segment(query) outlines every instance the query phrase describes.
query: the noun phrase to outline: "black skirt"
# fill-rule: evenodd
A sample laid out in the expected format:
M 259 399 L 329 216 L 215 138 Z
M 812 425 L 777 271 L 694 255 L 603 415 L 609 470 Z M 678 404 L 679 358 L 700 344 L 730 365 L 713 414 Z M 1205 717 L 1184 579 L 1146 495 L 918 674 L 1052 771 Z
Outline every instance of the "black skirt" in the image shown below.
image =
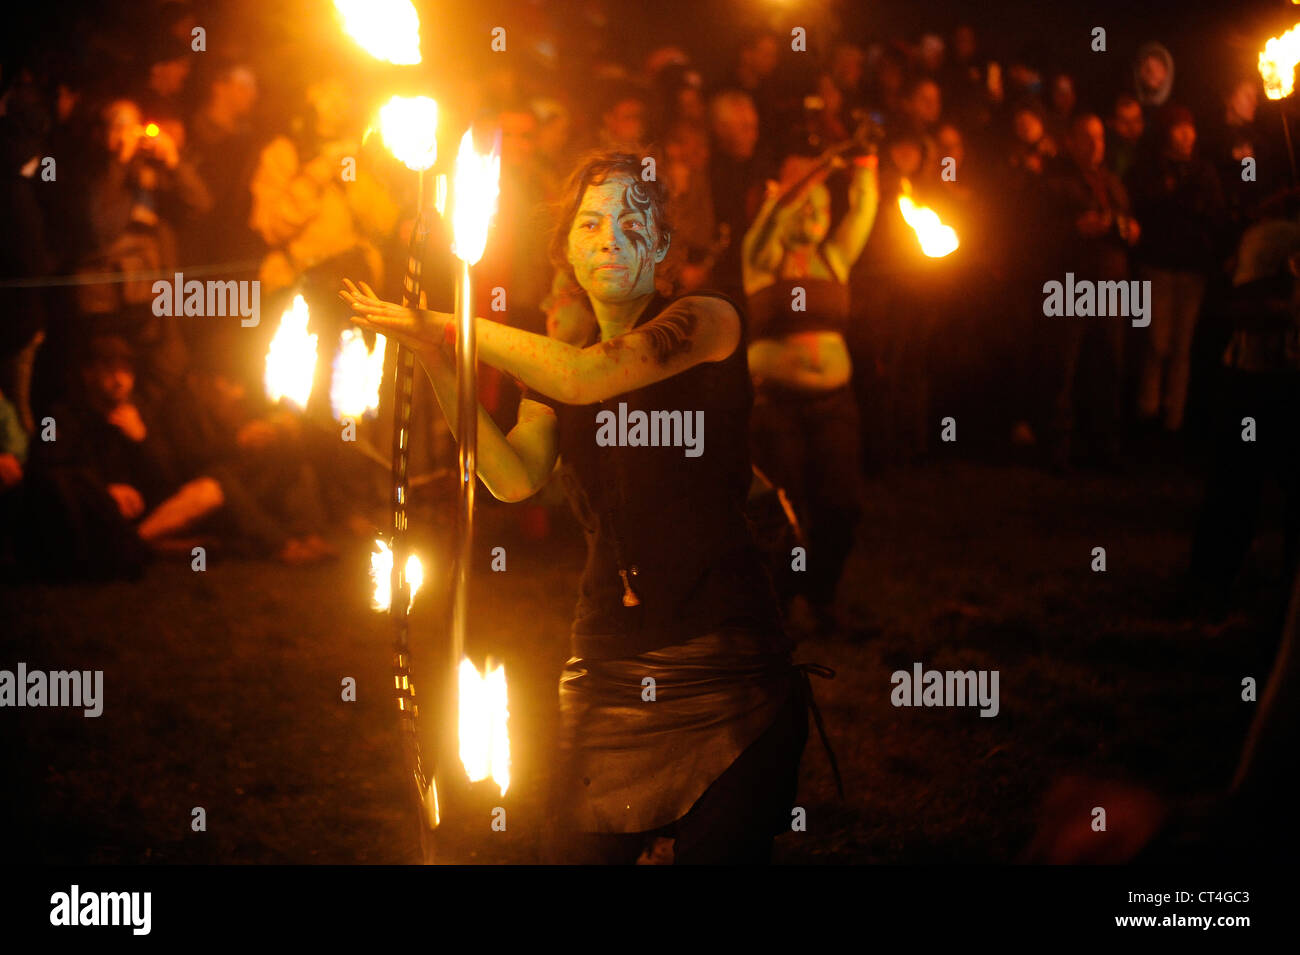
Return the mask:
M 562 807 L 569 825 L 579 831 L 613 833 L 645 832 L 678 821 L 725 770 L 785 712 L 802 676 L 792 662 L 788 639 L 780 632 L 765 634 L 742 628 L 724 628 L 680 644 L 621 659 L 597 660 L 570 659 L 560 680 Z

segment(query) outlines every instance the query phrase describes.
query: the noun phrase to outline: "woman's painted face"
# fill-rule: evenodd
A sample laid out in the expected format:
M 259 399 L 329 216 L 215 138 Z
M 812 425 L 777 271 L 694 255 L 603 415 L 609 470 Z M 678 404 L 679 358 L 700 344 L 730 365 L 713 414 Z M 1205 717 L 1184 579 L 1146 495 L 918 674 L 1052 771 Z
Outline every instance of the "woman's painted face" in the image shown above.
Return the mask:
M 620 176 L 588 187 L 570 228 L 567 255 L 580 285 L 594 298 L 607 301 L 620 301 L 652 293 L 654 289 L 655 266 L 667 255 L 668 243 L 662 240 L 653 219 L 649 194 L 642 182 Z

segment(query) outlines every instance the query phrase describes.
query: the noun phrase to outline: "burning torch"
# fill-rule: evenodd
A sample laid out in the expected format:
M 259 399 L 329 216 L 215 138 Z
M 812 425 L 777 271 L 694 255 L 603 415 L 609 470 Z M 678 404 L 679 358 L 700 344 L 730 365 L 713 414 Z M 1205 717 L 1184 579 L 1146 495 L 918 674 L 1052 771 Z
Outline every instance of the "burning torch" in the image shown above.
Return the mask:
M 1295 69 L 1300 59 L 1300 24 L 1296 24 L 1292 29 L 1276 37 L 1268 38 L 1258 57 L 1258 68 L 1263 82 L 1266 98 L 1279 102 L 1285 138 L 1294 186 L 1297 182 L 1296 162 L 1287 118 L 1285 101 L 1293 94 Z
M 495 211 L 499 190 L 500 132 L 489 154 L 476 153 L 471 129 L 461 139 L 456 165 L 452 207 L 453 251 L 460 264 L 456 282 L 457 345 L 456 350 L 457 380 L 459 501 L 452 601 L 451 661 L 457 681 L 455 694 L 460 758 L 472 783 L 491 776 L 503 796 L 509 784 L 509 747 L 506 729 L 506 686 L 504 669 L 489 662 L 482 677 L 464 652 L 468 627 L 469 587 L 473 556 L 473 528 L 477 441 L 477 357 L 471 267 L 483 256 L 489 223 Z
M 416 721 L 418 713 L 413 682 L 408 620 L 415 586 L 410 573 L 411 565 L 406 533 L 408 521 L 410 434 L 415 353 L 397 342 L 395 350 L 394 419 L 392 450 L 392 521 L 393 535 L 389 610 L 394 626 L 394 676 L 403 737 L 410 757 L 424 824 L 422 834 L 440 824 L 435 780 L 423 767 Z M 437 103 L 426 97 L 394 97 L 380 110 L 380 126 L 385 145 L 404 165 L 418 173 L 417 212 L 408 250 L 408 262 L 402 290 L 405 307 L 419 308 L 422 266 L 428 233 L 426 174 L 436 159 Z

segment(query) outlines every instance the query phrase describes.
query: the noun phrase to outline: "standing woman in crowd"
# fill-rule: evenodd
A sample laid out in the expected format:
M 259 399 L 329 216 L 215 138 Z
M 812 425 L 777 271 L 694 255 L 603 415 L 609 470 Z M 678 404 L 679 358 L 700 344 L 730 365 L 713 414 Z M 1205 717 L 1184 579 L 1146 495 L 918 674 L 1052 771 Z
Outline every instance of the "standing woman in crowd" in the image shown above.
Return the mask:
M 861 515 L 861 459 L 858 409 L 850 383 L 852 368 L 844 334 L 849 322 L 849 272 L 864 248 L 875 221 L 879 197 L 876 156 L 864 155 L 853 159 L 848 211 L 830 236 L 831 194 L 822 181 L 834 168 L 844 166 L 843 152 L 857 144 L 852 141 L 828 149 L 804 176 L 783 188 L 769 182 L 767 198 L 745 237 L 742 251 L 743 279 L 752 323 L 748 359 L 756 390 L 752 435 L 756 465 L 789 494 L 810 545 L 804 592 L 821 632 L 834 630 L 833 598 Z
M 752 400 L 743 312 L 721 293 L 697 291 L 668 301 L 663 263 L 671 242 L 666 190 L 658 181 L 643 181 L 641 154 L 597 151 L 579 161 L 563 194 L 550 254 L 564 277 L 551 301 L 548 337 L 476 318 L 479 358 L 526 386 L 515 426 L 504 435 L 481 407 L 478 412 L 478 474 L 494 497 L 507 502 L 525 501 L 547 482 L 559 458 L 563 483 L 587 537 L 588 554 L 571 634 L 572 656 L 560 680 L 563 767 L 558 805 L 566 820 L 563 861 L 632 861 L 661 838 L 673 838 L 675 863 L 757 863 L 769 860 L 774 835 L 788 826 L 807 729 L 807 679 L 792 660 L 772 588 L 742 510 L 752 478 L 747 435 Z M 454 315 L 387 304 L 349 282 L 346 297 L 361 324 L 403 340 L 420 355 L 450 426 L 457 424 L 456 376 L 450 345 Z M 631 414 L 663 410 L 703 425 L 701 454 L 679 441 L 622 446 L 598 439 L 600 418 L 625 406 Z M 653 701 L 647 699 L 645 678 L 653 678 Z

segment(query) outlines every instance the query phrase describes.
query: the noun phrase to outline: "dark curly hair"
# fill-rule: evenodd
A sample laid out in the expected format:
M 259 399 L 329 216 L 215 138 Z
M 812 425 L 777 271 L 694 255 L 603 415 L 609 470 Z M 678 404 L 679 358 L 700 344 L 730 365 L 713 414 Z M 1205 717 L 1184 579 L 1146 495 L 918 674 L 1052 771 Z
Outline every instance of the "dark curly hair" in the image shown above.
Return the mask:
M 625 177 L 641 184 L 646 196 L 649 213 L 654 223 L 660 245 L 669 244 L 669 254 L 655 269 L 655 285 L 657 290 L 666 295 L 671 294 L 673 279 L 678 266 L 674 248 L 670 243 L 673 217 L 667 188 L 657 175 L 652 179 L 643 179 L 644 157 L 654 158 L 656 171 L 662 164 L 662 157 L 657 150 L 641 150 L 632 145 L 633 151 L 602 149 L 592 150 L 578 157 L 557 201 L 550 206 L 554 224 L 549 247 L 549 256 L 553 265 L 577 285 L 576 275 L 567 257 L 568 239 L 573 221 L 589 186 L 602 184 L 613 178 Z

